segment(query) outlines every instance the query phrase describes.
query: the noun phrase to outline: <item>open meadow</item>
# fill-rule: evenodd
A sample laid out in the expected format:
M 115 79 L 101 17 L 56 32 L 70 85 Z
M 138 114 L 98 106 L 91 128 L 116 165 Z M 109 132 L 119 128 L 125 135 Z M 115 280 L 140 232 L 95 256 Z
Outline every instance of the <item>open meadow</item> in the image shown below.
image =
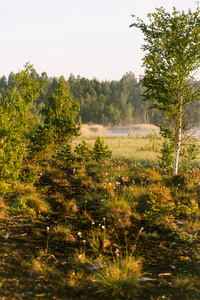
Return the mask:
M 52 154 L 41 155 L 25 162 L 20 173 L 20 180 L 11 186 L 5 187 L 0 199 L 0 239 L 1 243 L 0 256 L 1 260 L 0 271 L 0 299 L 121 299 L 152 300 L 169 299 L 200 299 L 200 154 L 193 160 L 185 156 L 181 157 L 179 175 L 172 176 L 172 167 L 161 166 L 159 158 L 162 140 L 156 131 L 143 134 L 130 132 L 127 136 L 104 136 L 98 139 L 99 132 L 95 130 L 95 134 L 84 134 L 73 140 L 72 147 L 66 145 Z M 200 144 L 200 139 L 193 139 L 196 145 Z
M 159 162 L 160 151 L 163 143 L 163 138 L 159 134 L 159 128 L 154 125 L 147 124 L 143 124 L 139 125 L 134 125 L 130 127 L 124 127 L 108 128 L 101 125 L 82 125 L 81 136 L 73 140 L 74 148 L 81 141 L 86 141 L 92 148 L 94 145 L 96 136 L 101 136 L 105 141 L 109 148 L 112 152 L 112 158 L 118 160 L 129 160 L 133 163 L 135 160 L 136 165 L 143 167 L 150 166 L 155 167 Z M 195 160 L 189 162 L 192 165 L 200 166 L 200 151 L 198 151 L 198 154 Z M 194 143 L 198 148 L 200 145 L 200 135 L 197 135 L 197 138 L 194 138 L 192 143 Z M 184 157 L 180 157 L 180 164 L 183 165 L 186 163 L 186 159 Z M 188 141 L 185 143 L 188 144 Z

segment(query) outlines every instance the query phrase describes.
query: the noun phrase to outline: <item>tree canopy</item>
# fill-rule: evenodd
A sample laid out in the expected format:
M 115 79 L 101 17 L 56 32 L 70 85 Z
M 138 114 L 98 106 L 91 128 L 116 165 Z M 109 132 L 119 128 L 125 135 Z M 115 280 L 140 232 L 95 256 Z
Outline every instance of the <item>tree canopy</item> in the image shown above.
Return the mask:
M 70 141 L 72 137 L 77 135 L 80 128 L 76 126 L 75 121 L 78 111 L 79 107 L 79 103 L 72 98 L 69 94 L 69 91 L 67 86 L 65 80 L 61 77 L 59 81 L 59 86 L 53 90 L 45 106 L 41 111 L 44 118 L 44 126 L 51 131 L 54 137 L 54 141 L 60 143 L 66 141 Z
M 136 18 L 136 22 L 129 26 L 135 27 L 140 29 L 144 35 L 145 44 L 142 47 L 145 53 L 143 60 L 143 65 L 145 68 L 145 74 L 142 82 L 145 88 L 143 95 L 145 100 L 150 100 L 153 104 L 153 108 L 159 109 L 162 113 L 163 118 L 160 124 L 161 133 L 164 137 L 169 139 L 174 146 L 175 151 L 174 172 L 176 175 L 178 167 L 178 160 L 182 138 L 182 134 L 189 129 L 188 110 L 188 105 L 200 99 L 200 91 L 194 83 L 194 73 L 200 66 L 200 10 L 198 5 L 196 11 L 192 12 L 190 8 L 186 14 L 184 11 L 178 12 L 174 6 L 172 13 L 166 12 L 164 8 L 157 8 L 155 13 L 148 14 L 149 22 L 147 25 L 141 18 Z

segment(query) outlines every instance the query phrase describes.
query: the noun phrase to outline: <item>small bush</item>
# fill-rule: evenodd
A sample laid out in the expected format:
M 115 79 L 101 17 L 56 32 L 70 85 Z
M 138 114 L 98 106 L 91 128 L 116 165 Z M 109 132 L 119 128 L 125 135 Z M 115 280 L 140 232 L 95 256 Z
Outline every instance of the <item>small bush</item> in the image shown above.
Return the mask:
M 167 142 L 163 142 L 163 144 L 161 150 L 161 155 L 163 156 L 159 157 L 161 160 L 161 166 L 164 167 L 171 167 L 173 165 L 174 155 L 174 149 L 173 145 L 169 145 Z
M 168 189 L 163 186 L 161 187 L 154 186 L 150 187 L 148 192 L 146 195 L 147 207 L 148 207 L 144 213 L 144 217 L 148 219 L 159 219 L 170 216 L 173 213 L 175 206 L 174 202 L 172 198 Z
M 80 158 L 85 160 L 89 160 L 89 159 L 91 156 L 91 151 L 88 144 L 84 141 L 82 141 L 82 142 L 78 144 L 75 148 L 75 151 Z
M 67 162 L 71 160 L 73 156 L 72 153 L 72 148 L 70 144 L 69 144 L 61 146 L 58 150 L 57 148 L 57 151 L 52 156 L 52 158 L 58 160 L 62 161 Z
M 112 151 L 108 149 L 108 145 L 105 145 L 105 141 L 98 136 L 99 137 L 96 137 L 95 143 L 93 149 L 92 154 L 95 160 L 100 161 L 98 160 L 103 160 L 111 158 L 112 154 Z

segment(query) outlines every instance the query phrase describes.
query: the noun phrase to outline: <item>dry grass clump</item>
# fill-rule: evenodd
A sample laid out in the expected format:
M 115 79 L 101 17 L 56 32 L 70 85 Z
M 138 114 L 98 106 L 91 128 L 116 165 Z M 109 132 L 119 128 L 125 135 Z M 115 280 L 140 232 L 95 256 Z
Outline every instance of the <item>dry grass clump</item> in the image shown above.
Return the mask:
M 73 235 L 72 230 L 70 226 L 62 225 L 58 224 L 57 226 L 53 227 L 52 231 L 51 232 L 51 237 L 52 237 L 54 241 L 67 242 L 75 242 L 76 240 L 74 236 Z
M 91 287 L 93 283 L 94 279 L 94 275 L 92 274 L 87 274 L 82 270 L 71 270 L 68 274 L 68 278 L 63 280 L 62 284 L 66 287 L 70 288 L 71 289 L 77 293 L 86 293 L 89 288 L 91 294 Z M 77 296 L 76 299 L 78 299 Z
M 41 255 L 36 258 L 32 258 L 27 264 L 31 273 L 36 274 L 42 276 L 46 278 L 56 279 L 57 280 L 61 278 L 61 274 L 59 270 L 58 270 L 56 266 L 56 262 L 50 262 L 49 259 L 50 257 L 47 255 Z
M 41 261 L 37 259 L 33 259 L 32 263 L 31 261 L 31 266 L 32 272 L 42 275 L 46 277 L 48 277 L 53 278 L 58 276 L 58 272 L 55 266 L 53 265 L 48 264 L 48 262 Z
M 141 289 L 140 279 L 142 274 L 141 265 L 135 257 L 126 255 L 128 256 L 124 256 L 126 257 L 120 256 L 115 260 L 113 262 L 109 261 L 105 262 L 106 268 L 100 269 L 97 273 L 95 277 L 96 281 L 95 283 L 96 291 L 95 293 L 105 298 L 118 299 L 134 299 L 134 297 L 138 295 L 138 293 Z
M 3 196 L 0 196 L 0 220 L 2 220 L 2 221 L 6 219 L 7 217 L 7 212 L 8 208 L 5 202 L 5 200 Z
M 194 286 L 197 284 L 199 284 L 199 280 L 197 276 L 193 276 L 189 274 L 189 275 L 186 274 L 184 275 L 180 273 L 172 278 L 172 285 L 175 290 L 180 294 L 182 294 L 182 295 L 191 290 L 193 290 Z
M 134 205 L 131 201 L 128 194 L 124 193 L 120 194 L 122 195 L 116 195 L 113 197 L 109 197 L 102 202 L 103 211 L 105 212 L 106 218 L 111 219 L 114 225 L 114 226 L 121 227 L 126 227 L 131 225 L 131 220 L 130 220 L 132 213 L 132 209 Z
M 87 136 L 88 134 L 88 136 L 96 134 L 99 134 L 106 131 L 106 127 L 102 126 L 104 125 L 96 124 L 92 125 L 82 124 L 81 127 L 81 135 L 85 136 L 85 135 Z
M 143 185 L 149 185 L 154 183 L 159 183 L 162 181 L 162 177 L 160 173 L 157 170 L 148 168 L 149 169 L 144 169 L 135 168 L 134 170 L 133 168 L 130 177 L 130 181 L 134 183 L 142 186 Z
M 24 213 L 30 215 L 34 214 L 32 215 L 43 213 L 47 213 L 51 212 L 51 208 L 50 206 L 46 200 L 40 194 L 36 193 L 37 194 L 25 195 L 20 196 L 14 201 L 13 206 L 13 208 L 20 213 Z
M 18 197 L 20 194 L 20 196 L 23 195 L 30 195 L 34 193 L 36 193 L 36 187 L 32 184 L 34 183 L 28 183 L 26 184 L 20 184 L 15 187 L 14 196 L 14 197 Z
M 32 184 L 27 184 L 25 185 L 19 185 L 16 187 L 14 192 L 12 196 L 11 209 L 18 213 L 23 213 L 26 215 L 34 215 L 42 213 L 49 213 L 51 212 L 51 208 L 45 197 L 42 193 L 38 192 L 36 187 Z

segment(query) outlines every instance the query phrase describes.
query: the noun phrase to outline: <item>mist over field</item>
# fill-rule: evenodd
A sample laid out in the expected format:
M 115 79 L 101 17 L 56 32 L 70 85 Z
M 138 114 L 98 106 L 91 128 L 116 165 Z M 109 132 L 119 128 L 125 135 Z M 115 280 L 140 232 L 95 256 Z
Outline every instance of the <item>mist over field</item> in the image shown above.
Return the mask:
M 83 124 L 81 127 L 81 135 L 86 136 L 84 135 L 94 136 L 98 135 L 103 136 L 111 136 L 115 137 L 120 136 L 135 136 L 139 135 L 144 136 L 150 134 L 159 134 L 160 131 L 158 126 L 151 124 L 137 124 L 129 126 L 118 126 L 112 127 L 104 126 L 99 124 L 95 124 L 91 125 Z M 200 137 L 200 127 L 195 127 L 197 128 L 194 128 L 189 131 L 189 135 L 191 135 L 195 137 Z
M 99 124 L 89 125 L 83 124 L 81 128 L 81 134 L 84 135 L 92 135 L 111 136 L 127 136 L 146 135 L 151 133 L 158 134 L 159 134 L 159 128 L 156 126 L 152 124 L 140 124 L 129 126 L 125 126 L 107 127 Z

